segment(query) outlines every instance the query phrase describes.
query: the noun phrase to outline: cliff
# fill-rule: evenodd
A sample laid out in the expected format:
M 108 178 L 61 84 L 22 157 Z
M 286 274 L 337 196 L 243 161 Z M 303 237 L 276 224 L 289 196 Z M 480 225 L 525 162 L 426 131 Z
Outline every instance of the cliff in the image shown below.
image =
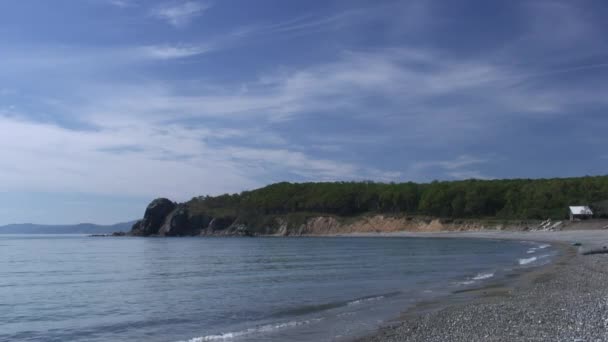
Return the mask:
M 413 231 L 491 229 L 556 229 L 555 224 L 568 218 L 568 205 L 589 205 L 597 217 L 608 218 L 608 176 L 544 179 L 467 180 L 424 183 L 330 182 L 290 183 L 284 181 L 241 193 L 196 197 L 184 203 L 176 203 L 164 198 L 155 199 L 147 208 L 143 218 L 132 227 L 131 235 L 144 236 L 241 235 L 281 235 L 336 234 L 356 232 L 408 230 Z
M 353 216 L 343 216 L 314 213 L 262 214 L 243 213 L 235 215 L 202 211 L 191 202 L 177 204 L 163 197 L 151 202 L 146 209 L 143 219 L 134 224 L 130 234 L 136 236 L 258 236 L 263 235 L 280 236 L 327 235 L 373 232 L 416 231 L 420 232 L 496 229 L 523 230 L 540 228 L 541 221 L 457 220 L 418 216 L 408 216 L 404 214 L 384 214 L 372 213 Z M 545 223 L 546 229 L 551 226 Z

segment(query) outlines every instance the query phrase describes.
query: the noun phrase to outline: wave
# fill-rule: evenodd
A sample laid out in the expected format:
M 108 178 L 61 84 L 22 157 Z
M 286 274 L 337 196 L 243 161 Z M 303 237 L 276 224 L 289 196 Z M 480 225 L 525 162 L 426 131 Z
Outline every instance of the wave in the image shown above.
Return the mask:
M 369 297 L 351 301 L 347 303 L 348 306 L 353 305 L 361 304 L 365 302 L 373 301 L 382 299 L 387 298 L 383 295 L 378 296 L 370 297 Z
M 536 252 L 541 249 L 545 249 L 549 247 L 551 247 L 551 245 L 547 244 L 540 244 L 542 245 L 538 245 L 527 250 L 526 254 L 532 254 Z
M 494 273 L 492 272 L 488 272 L 486 273 L 480 273 L 473 277 L 473 280 L 479 280 L 488 279 L 494 276 Z
M 302 306 L 276 312 L 271 317 L 297 316 L 303 315 L 335 309 L 347 306 L 357 305 L 369 302 L 383 299 L 399 295 L 402 292 L 389 292 L 391 293 L 380 294 L 356 298 L 349 301 L 342 301 L 326 303 L 322 304 L 310 305 Z
M 537 260 L 537 257 L 532 257 L 530 258 L 522 258 L 518 260 L 520 266 L 521 265 L 526 265 L 533 262 Z
M 267 333 L 286 328 L 296 327 L 298 326 L 305 325 L 317 322 L 322 320 L 322 318 L 317 318 L 313 319 L 299 321 L 292 321 L 280 323 L 264 325 L 257 327 L 235 332 L 229 332 L 221 334 L 211 335 L 202 336 L 193 338 L 186 341 L 178 341 L 181 342 L 196 342 L 215 341 L 228 340 L 240 337 L 257 333 Z
M 476 282 L 473 280 L 466 280 L 468 281 L 464 281 L 458 282 L 458 284 L 463 285 L 470 285 Z
M 459 283 L 457 284 L 464 285 L 470 285 L 478 281 L 488 279 L 494 277 L 495 273 L 493 272 L 483 272 L 479 273 L 473 277 L 464 281 L 457 282 Z

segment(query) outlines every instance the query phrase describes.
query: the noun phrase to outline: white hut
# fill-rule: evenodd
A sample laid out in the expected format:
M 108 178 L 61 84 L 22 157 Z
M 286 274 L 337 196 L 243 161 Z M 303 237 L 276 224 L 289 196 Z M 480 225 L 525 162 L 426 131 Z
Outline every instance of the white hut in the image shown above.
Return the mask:
M 592 210 L 587 206 L 569 206 L 570 220 L 570 221 L 574 221 L 576 219 L 585 219 L 590 218 L 594 215 L 593 214 Z

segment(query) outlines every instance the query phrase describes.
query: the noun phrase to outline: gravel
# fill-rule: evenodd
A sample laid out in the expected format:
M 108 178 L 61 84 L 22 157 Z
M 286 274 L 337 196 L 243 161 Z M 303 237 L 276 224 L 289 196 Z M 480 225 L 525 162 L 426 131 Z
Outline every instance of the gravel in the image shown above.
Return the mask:
M 572 248 L 563 247 L 563 255 L 551 265 L 532 272 L 524 273 L 510 284 L 501 286 L 496 285 L 470 293 L 467 301 L 451 300 L 443 303 L 443 308 L 425 312 L 414 309 L 406 313 L 400 322 L 390 327 L 383 328 L 373 335 L 357 340 L 361 342 L 411 341 L 440 342 L 457 341 L 608 341 L 608 254 L 600 254 L 585 256 L 579 254 Z

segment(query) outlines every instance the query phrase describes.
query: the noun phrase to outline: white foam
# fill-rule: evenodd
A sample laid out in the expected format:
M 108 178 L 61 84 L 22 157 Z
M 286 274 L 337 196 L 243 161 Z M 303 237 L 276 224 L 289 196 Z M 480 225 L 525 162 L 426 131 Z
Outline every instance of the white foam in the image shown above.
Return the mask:
M 519 265 L 525 265 L 533 262 L 537 260 L 537 257 L 533 257 L 529 258 L 525 258 L 519 259 Z
M 300 321 L 292 321 L 275 324 L 270 324 L 235 332 L 229 332 L 221 334 L 214 335 L 210 335 L 198 337 L 193 338 L 186 341 L 178 341 L 181 342 L 195 342 L 216 341 L 229 340 L 247 335 L 261 332 L 266 333 L 281 329 L 299 326 L 308 324 L 320 321 L 323 318 L 316 318 L 308 320 Z
M 377 297 L 372 297 L 356 300 L 352 301 L 347 303 L 347 305 L 356 305 L 361 304 L 365 302 L 373 301 L 378 300 L 385 298 L 384 296 L 375 296 Z
M 546 244 L 540 244 L 542 245 L 538 245 L 529 249 L 528 248 L 527 254 L 532 254 L 536 252 L 541 249 L 545 249 L 551 246 L 552 245 Z
M 463 285 L 469 285 L 475 283 L 475 281 L 471 280 L 466 280 L 468 281 L 464 281 L 458 282 L 458 284 Z
M 473 277 L 473 280 L 479 280 L 488 279 L 494 276 L 494 274 L 493 272 L 489 272 L 487 273 L 480 273 Z
M 467 280 L 458 282 L 457 284 L 462 285 L 470 285 L 476 282 L 476 281 L 483 280 L 491 278 L 495 275 L 494 272 L 482 272 Z

